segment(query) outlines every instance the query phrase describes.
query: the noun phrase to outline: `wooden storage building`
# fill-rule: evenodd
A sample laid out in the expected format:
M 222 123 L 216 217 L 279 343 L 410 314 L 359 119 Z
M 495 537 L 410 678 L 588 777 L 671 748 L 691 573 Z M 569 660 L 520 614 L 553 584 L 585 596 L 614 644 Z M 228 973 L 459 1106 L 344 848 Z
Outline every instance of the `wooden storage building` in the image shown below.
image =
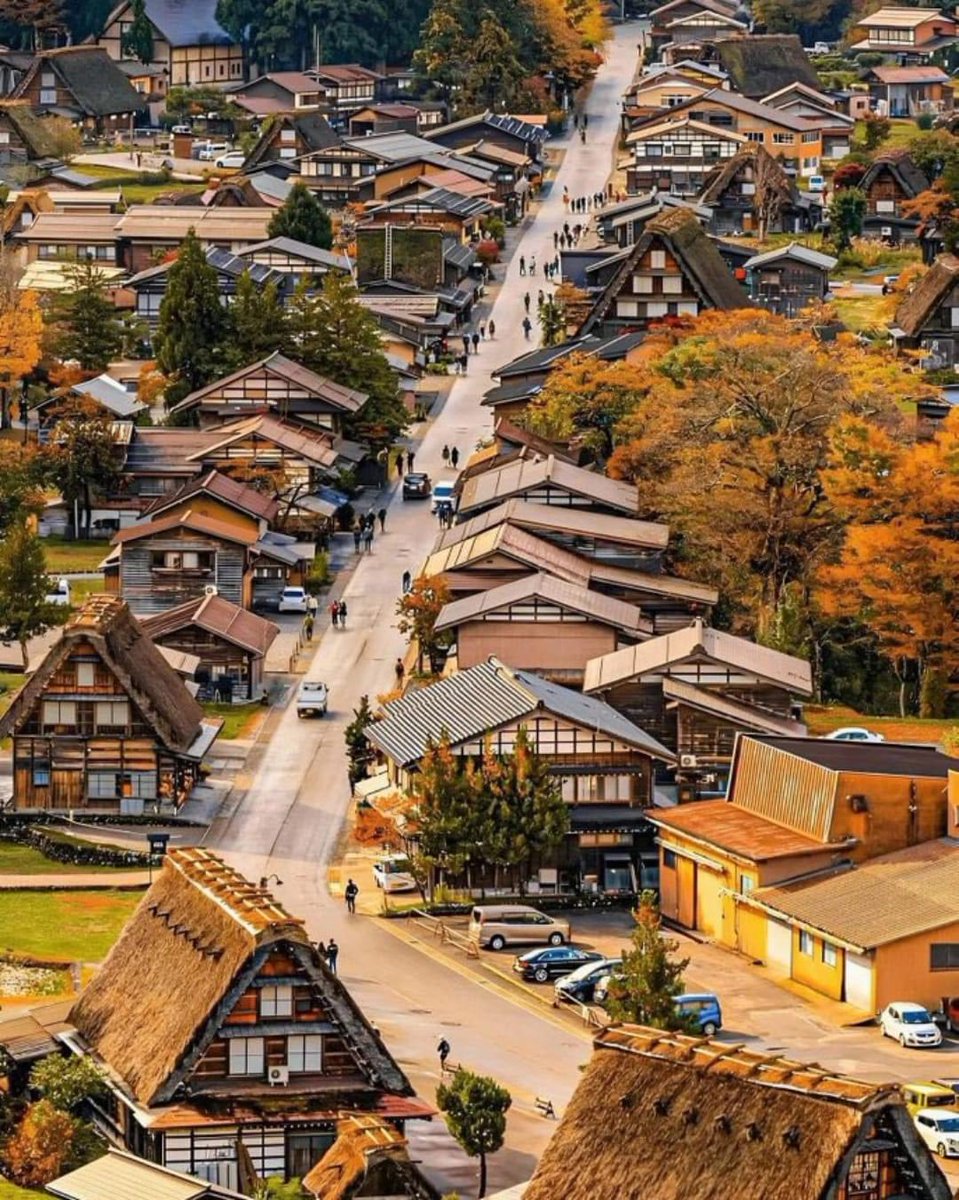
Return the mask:
M 890 243 L 915 242 L 921 223 L 918 217 L 906 214 L 905 205 L 930 187 L 930 182 L 924 173 L 914 162 L 906 149 L 882 152 L 871 163 L 858 186 L 865 193 L 867 204 L 862 226 L 863 235 L 877 237 Z
M 40 665 L 18 692 L 0 722 L 0 737 L 13 736 L 14 804 L 18 810 L 96 810 L 135 815 L 148 811 L 172 812 L 182 804 L 198 776 L 201 761 L 223 722 L 203 720 L 203 711 L 131 613 L 126 603 L 112 596 L 92 596 L 69 620 Z

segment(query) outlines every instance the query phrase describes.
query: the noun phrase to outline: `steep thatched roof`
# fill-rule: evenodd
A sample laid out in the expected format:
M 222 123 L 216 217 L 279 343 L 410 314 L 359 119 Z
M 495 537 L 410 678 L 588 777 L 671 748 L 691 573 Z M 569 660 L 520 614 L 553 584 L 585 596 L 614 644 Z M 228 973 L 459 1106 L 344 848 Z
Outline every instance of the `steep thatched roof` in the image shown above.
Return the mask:
M 779 195 L 780 202 L 785 206 L 793 201 L 794 185 L 785 170 L 780 159 L 774 158 L 760 143 L 748 143 L 732 156 L 716 165 L 708 174 L 697 203 L 703 205 L 714 205 L 720 202 L 724 193 L 739 173 L 751 168 L 754 176 L 759 171 L 771 172 L 772 181 Z
M 898 183 L 906 197 L 913 198 L 930 187 L 930 182 L 926 175 L 916 164 L 906 148 L 900 148 L 887 151 L 877 156 L 870 165 L 859 184 L 860 189 L 867 192 L 876 178 L 885 172 L 891 173 Z
M 647 222 L 641 236 L 597 300 L 580 330 L 581 335 L 593 332 L 608 316 L 625 283 L 631 278 L 654 240 L 662 240 L 699 296 L 704 307 L 728 310 L 753 307 L 746 293 L 735 280 L 712 241 L 708 238 L 696 216 L 688 209 L 681 208 L 664 211 Z
M 91 644 L 159 739 L 171 752 L 187 752 L 200 731 L 203 711 L 133 616 L 125 602 L 113 596 L 93 595 L 69 620 L 38 668 L 16 694 L 9 709 L 0 719 L 0 738 L 17 731 L 30 716 L 41 699 L 51 677 L 79 643 Z
M 170 851 L 159 876 L 127 924 L 99 973 L 70 1011 L 70 1019 L 91 1050 L 126 1084 L 135 1099 L 146 1105 L 168 1101 L 211 1042 L 231 1005 L 227 997 L 242 994 L 272 950 L 281 946 L 305 970 L 331 1024 L 350 1047 L 369 1087 L 410 1096 L 410 1085 L 336 977 L 330 974 L 309 942 L 302 920 L 290 915 L 269 893 L 244 878 L 207 850 L 194 848 Z
M 959 281 L 959 258 L 950 253 L 939 257 L 933 265 L 899 304 L 894 317 L 894 324 L 910 338 L 919 336 L 928 321 Z
M 345 1117 L 338 1122 L 337 1139 L 323 1157 L 302 1180 L 303 1189 L 319 1200 L 348 1200 L 358 1194 L 408 1198 L 412 1200 L 437 1200 L 438 1192 L 429 1184 L 410 1160 L 406 1140 L 394 1126 L 374 1116 L 354 1114 Z
M 26 100 L 2 100 L 0 104 L 0 115 L 6 116 L 26 148 L 28 160 L 56 157 L 56 141 L 48 124 L 33 109 Z M 43 211 L 53 211 L 52 202 L 49 209 Z
M 762 98 L 797 82 L 817 90 L 821 90 L 821 83 L 806 55 L 799 36 L 791 34 L 753 35 L 746 37 L 724 38 L 714 44 L 720 67 L 728 74 L 733 90 L 751 98 Z
M 837 1174 L 862 1127 L 880 1119 L 884 1132 L 904 1146 L 926 1188 L 922 1195 L 946 1200 L 951 1190 L 917 1134 L 899 1096 L 891 1086 L 859 1081 L 727 1043 L 710 1042 L 635 1026 L 608 1029 L 596 1039 L 594 1055 L 525 1193 L 524 1200 L 727 1200 L 819 1200 L 834 1193 Z
M 43 52 L 17 86 L 15 96 L 25 95 L 37 73 L 54 72 L 73 98 L 78 109 L 86 116 L 97 117 L 135 112 L 144 107 L 144 99 L 133 87 L 126 76 L 103 49 L 94 45 L 77 45 Z

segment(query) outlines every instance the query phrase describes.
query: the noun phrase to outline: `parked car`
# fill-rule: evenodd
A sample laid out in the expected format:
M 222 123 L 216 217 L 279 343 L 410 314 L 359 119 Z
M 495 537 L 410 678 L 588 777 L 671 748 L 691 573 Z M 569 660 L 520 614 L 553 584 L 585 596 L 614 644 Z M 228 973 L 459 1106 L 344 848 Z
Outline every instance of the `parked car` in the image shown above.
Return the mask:
M 328 689 L 325 682 L 305 680 L 299 686 L 296 703 L 297 716 L 301 718 L 314 715 L 325 716 L 328 708 Z
M 291 612 L 304 613 L 308 611 L 308 595 L 303 587 L 290 586 L 283 589 L 279 599 L 278 612 Z
M 187 124 L 177 124 L 172 127 L 172 133 L 178 135 L 191 134 L 191 126 Z
M 517 904 L 477 906 L 471 912 L 469 935 L 478 945 L 499 951 L 509 945 L 534 945 L 547 943 L 552 946 L 559 946 L 569 941 L 571 937 L 569 922 L 541 912 L 530 906 Z
M 923 1109 L 944 1108 L 958 1109 L 959 1098 L 954 1090 L 942 1081 L 901 1084 L 900 1089 L 908 1110 L 913 1114 Z
M 246 160 L 246 155 L 240 151 L 231 151 L 222 155 L 216 159 L 214 165 L 220 169 L 234 169 L 238 170 L 242 168 Z
M 675 1004 L 678 1012 L 685 1016 L 695 1019 L 702 1034 L 708 1037 L 714 1036 L 722 1027 L 722 1012 L 718 997 L 713 994 L 684 994 L 676 997 Z
M 842 727 L 826 735 L 826 740 L 833 740 L 876 743 L 885 741 L 884 736 L 862 727 Z
M 227 143 L 209 143 L 199 150 L 197 157 L 200 161 L 212 161 L 231 150 Z
M 826 189 L 826 182 L 825 177 L 819 174 L 815 174 L 809 177 L 807 184 L 808 190 L 813 193 L 823 193 Z
M 404 477 L 402 493 L 404 500 L 411 499 L 424 499 L 430 496 L 432 489 L 431 479 L 427 474 L 420 472 L 409 473 Z
M 376 861 L 373 866 L 373 874 L 376 886 L 381 888 L 387 893 L 410 891 L 416 890 L 417 886 L 415 878 L 412 873 L 409 859 L 403 855 L 388 855 Z
M 71 590 L 69 581 L 66 578 L 60 577 L 45 598 L 46 603 L 59 606 L 69 606 L 71 603 Z
M 438 481 L 433 490 L 433 497 L 431 511 L 435 514 L 439 509 L 440 505 L 448 504 L 452 507 L 454 503 L 454 499 L 455 481 Z
M 926 1047 L 936 1047 L 942 1043 L 942 1034 L 925 1007 L 911 1002 L 895 1002 L 888 1005 L 880 1015 L 879 1022 L 882 1035 L 899 1041 L 901 1046 Z
M 941 1158 L 959 1157 L 959 1112 L 941 1108 L 932 1109 L 921 1109 L 913 1115 L 914 1124 L 923 1142 Z
M 514 960 L 513 970 L 524 979 L 531 980 L 542 983 L 566 974 L 588 963 L 596 963 L 602 961 L 603 956 L 597 952 L 581 950 L 570 946 L 562 946 L 554 948 L 528 951 Z
M 600 979 L 607 977 L 621 965 L 621 960 L 603 958 L 596 962 L 590 961 L 573 970 L 570 974 L 557 980 L 554 989 L 556 1003 L 567 1001 L 587 1004 L 593 1001 L 596 984 Z

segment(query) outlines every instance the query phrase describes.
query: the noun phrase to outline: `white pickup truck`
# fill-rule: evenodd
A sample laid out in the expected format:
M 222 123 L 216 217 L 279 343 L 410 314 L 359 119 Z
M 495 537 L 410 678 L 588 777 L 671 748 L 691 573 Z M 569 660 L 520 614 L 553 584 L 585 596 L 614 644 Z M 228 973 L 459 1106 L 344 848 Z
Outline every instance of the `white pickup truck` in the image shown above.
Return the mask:
M 326 715 L 328 704 L 328 689 L 326 684 L 320 681 L 305 680 L 301 683 L 297 693 L 296 704 L 297 714 L 299 718 L 316 715 L 322 717 Z

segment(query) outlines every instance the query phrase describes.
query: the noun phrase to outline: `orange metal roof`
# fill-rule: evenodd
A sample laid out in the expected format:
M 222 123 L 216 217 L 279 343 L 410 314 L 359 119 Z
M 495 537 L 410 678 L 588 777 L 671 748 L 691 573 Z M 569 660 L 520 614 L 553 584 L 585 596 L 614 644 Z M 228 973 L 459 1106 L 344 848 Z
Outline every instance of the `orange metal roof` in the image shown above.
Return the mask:
M 665 832 L 674 831 L 751 861 L 760 861 L 808 854 L 847 847 L 847 843 L 829 843 L 792 831 L 725 800 L 698 802 L 663 810 L 653 810 L 647 814 L 650 821 Z

